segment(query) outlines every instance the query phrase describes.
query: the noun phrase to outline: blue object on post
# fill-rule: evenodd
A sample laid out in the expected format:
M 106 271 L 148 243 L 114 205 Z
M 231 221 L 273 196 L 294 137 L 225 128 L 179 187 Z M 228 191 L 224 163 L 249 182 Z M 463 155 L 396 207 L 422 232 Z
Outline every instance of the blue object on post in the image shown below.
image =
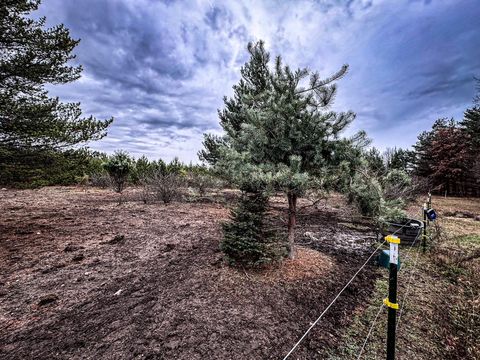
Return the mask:
M 427 214 L 427 218 L 431 221 L 435 221 L 437 217 L 437 215 L 434 209 L 428 209 L 426 213 Z

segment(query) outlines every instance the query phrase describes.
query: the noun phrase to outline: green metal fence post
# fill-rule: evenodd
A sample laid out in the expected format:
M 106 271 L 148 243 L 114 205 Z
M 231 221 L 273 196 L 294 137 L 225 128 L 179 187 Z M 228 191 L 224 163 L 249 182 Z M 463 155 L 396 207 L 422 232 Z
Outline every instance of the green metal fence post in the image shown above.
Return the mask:
M 387 360 L 394 360 L 395 356 L 396 316 L 399 306 L 397 302 L 397 284 L 398 262 L 398 245 L 401 240 L 397 237 L 392 235 L 388 235 L 385 240 L 390 244 L 389 256 L 390 254 L 389 275 L 389 291 L 388 298 L 384 299 L 384 303 L 388 308 L 387 342 Z

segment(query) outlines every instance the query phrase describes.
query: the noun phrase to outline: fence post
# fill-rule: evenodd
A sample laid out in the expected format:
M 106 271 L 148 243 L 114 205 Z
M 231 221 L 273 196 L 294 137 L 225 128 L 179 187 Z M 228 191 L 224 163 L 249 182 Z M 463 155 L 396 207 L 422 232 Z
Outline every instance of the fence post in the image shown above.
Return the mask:
M 397 283 L 398 261 L 398 244 L 400 243 L 400 239 L 393 235 L 388 235 L 385 239 L 390 245 L 389 256 L 390 254 L 389 269 L 389 291 L 388 298 L 384 299 L 384 303 L 388 308 L 387 344 L 387 360 L 395 360 L 396 313 L 399 307 L 397 300 Z
M 424 203 L 423 208 L 423 228 L 422 245 L 422 249 L 425 254 L 426 248 L 427 230 L 427 203 Z

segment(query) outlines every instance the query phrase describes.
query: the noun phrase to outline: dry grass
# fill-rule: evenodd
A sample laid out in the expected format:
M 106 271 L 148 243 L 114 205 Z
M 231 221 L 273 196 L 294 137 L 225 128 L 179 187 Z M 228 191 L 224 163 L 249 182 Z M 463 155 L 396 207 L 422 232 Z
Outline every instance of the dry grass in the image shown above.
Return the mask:
M 466 236 L 468 240 L 468 236 L 477 236 L 477 240 L 480 235 L 480 221 L 476 221 L 474 217 L 480 216 L 480 199 L 447 198 L 439 197 L 434 197 L 432 200 L 441 217 L 440 220 L 442 226 L 447 235 L 451 237 L 455 237 Z M 480 241 L 468 241 L 465 245 L 480 245 Z M 467 218 L 457 217 L 468 212 L 472 217 Z M 442 218 L 442 214 L 450 215 Z M 454 214 L 458 214 L 458 216 L 450 216 Z
M 480 199 L 476 198 L 464 198 L 452 197 L 432 196 L 432 204 L 441 211 L 447 212 L 457 212 L 466 211 L 474 213 L 480 216 Z
M 461 218 L 454 216 L 446 216 L 442 214 L 468 213 L 476 216 L 480 215 L 480 199 L 468 199 L 433 197 L 432 204 L 439 214 L 437 234 L 430 226 L 430 235 L 437 238 L 433 242 L 429 242 L 427 251 L 424 255 L 419 247 L 419 256 L 416 264 L 413 252 L 407 259 L 405 256 L 406 248 L 403 252 L 404 265 L 399 274 L 398 287 L 399 303 L 403 313 L 397 333 L 397 359 L 414 359 L 418 360 L 437 359 L 467 359 L 472 360 L 480 358 L 480 348 L 477 338 L 480 327 L 480 259 L 476 258 L 461 262 L 457 261 L 476 252 L 480 245 L 480 222 L 472 218 Z M 364 340 L 388 288 L 388 274 L 385 269 L 383 276 L 377 280 L 376 289 L 367 308 L 360 307 L 354 316 L 354 321 L 342 339 L 343 347 L 332 350 L 329 359 L 357 359 Z M 385 359 L 385 350 L 387 318 L 385 308 L 379 317 L 361 359 Z M 420 199 L 409 208 L 410 217 L 421 218 L 424 199 Z M 410 277 L 412 286 L 406 299 L 407 287 Z

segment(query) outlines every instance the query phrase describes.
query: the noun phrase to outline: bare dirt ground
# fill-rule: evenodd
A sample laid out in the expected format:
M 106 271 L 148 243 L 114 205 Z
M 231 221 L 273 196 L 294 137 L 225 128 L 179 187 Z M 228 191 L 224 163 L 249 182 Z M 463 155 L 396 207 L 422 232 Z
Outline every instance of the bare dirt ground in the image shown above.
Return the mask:
M 37 190 L 0 191 L 0 359 L 281 359 L 364 261 L 376 237 L 368 224 L 358 220 L 340 196 L 334 196 L 318 208 L 307 207 L 300 211 L 298 231 L 298 258 L 276 267 L 257 272 L 232 269 L 224 264 L 219 248 L 222 221 L 228 220 L 228 210 L 221 194 L 217 202 L 160 204 L 145 205 L 138 200 L 134 189 L 127 191 L 125 203 L 118 205 L 117 195 L 107 190 L 90 189 L 86 193 L 74 187 L 54 187 Z M 370 264 L 350 286 L 297 350 L 292 359 L 325 358 L 327 350 L 343 345 L 341 337 L 352 322 L 352 313 L 363 313 L 374 291 L 379 269 Z M 279 226 L 283 224 L 285 202 L 278 197 L 273 203 Z

